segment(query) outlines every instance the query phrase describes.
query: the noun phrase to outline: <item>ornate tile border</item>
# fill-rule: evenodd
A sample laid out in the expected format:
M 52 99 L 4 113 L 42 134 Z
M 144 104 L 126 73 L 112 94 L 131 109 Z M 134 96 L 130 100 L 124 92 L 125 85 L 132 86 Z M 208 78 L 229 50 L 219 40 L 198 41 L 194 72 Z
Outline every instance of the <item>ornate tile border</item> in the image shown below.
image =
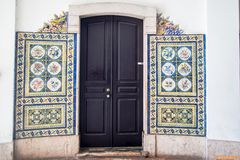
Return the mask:
M 180 35 L 179 36 L 169 35 L 164 36 L 148 35 L 148 134 L 186 135 L 205 136 L 206 132 L 206 120 L 205 105 L 206 107 L 205 98 L 206 94 L 205 90 L 206 86 L 205 79 L 205 35 L 199 35 Z
M 75 133 L 75 116 L 76 84 L 76 34 L 60 34 L 42 33 L 18 32 L 16 39 L 16 56 L 15 79 L 15 139 L 23 138 L 49 136 L 60 135 L 71 135 Z

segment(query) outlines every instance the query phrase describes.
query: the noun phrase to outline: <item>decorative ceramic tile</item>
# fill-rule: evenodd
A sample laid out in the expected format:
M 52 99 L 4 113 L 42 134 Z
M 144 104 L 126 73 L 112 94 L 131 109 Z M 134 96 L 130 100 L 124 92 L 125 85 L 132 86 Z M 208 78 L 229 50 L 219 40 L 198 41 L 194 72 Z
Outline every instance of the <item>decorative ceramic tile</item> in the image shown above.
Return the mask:
M 162 114 L 158 114 L 158 127 L 170 127 L 168 126 L 177 127 L 196 127 L 196 109 L 197 109 L 196 105 L 181 105 L 163 104 L 157 104 L 157 112 Z
M 33 96 L 56 95 L 65 95 L 65 89 L 66 83 L 65 79 L 66 71 L 66 42 L 62 42 L 40 41 L 26 41 L 26 71 L 25 78 L 26 82 L 25 89 L 25 96 Z
M 75 56 L 76 44 L 76 34 L 59 34 L 37 33 L 26 33 L 21 32 L 17 33 L 16 54 L 16 91 L 15 126 L 16 138 L 38 137 L 42 136 L 65 135 L 74 134 L 75 124 L 75 99 L 76 93 L 75 89 L 76 77 L 75 78 L 76 70 Z
M 63 104 L 59 104 L 55 105 L 29 105 L 31 106 L 25 105 L 24 108 L 24 128 L 27 129 L 37 129 L 52 128 L 56 128 L 65 127 L 65 110 L 66 112 L 65 106 L 67 105 Z
M 162 53 L 161 54 L 157 54 L 157 60 L 158 58 L 157 66 L 157 70 L 160 71 L 158 75 L 157 80 L 158 84 L 162 84 L 158 86 L 158 95 L 162 96 L 167 95 L 177 95 L 196 96 L 196 68 L 196 54 L 195 56 L 196 50 L 196 44 L 195 42 L 175 43 L 170 43 L 172 44 L 159 42 L 156 49 L 157 49 L 158 53 Z
M 150 134 L 163 134 L 186 135 L 205 135 L 206 121 L 205 116 L 205 39 L 204 35 L 161 36 L 149 35 L 148 40 L 148 46 L 149 50 L 148 61 L 149 65 L 148 72 L 148 82 L 149 120 L 148 124 Z
M 184 31 L 180 28 L 178 24 L 174 24 L 173 22 L 169 20 L 169 17 L 165 18 L 162 13 L 158 13 L 160 14 L 157 14 L 157 34 L 160 35 L 179 35 L 183 34 Z
M 52 33 L 67 33 L 67 28 L 68 16 L 68 12 L 63 12 L 59 15 L 57 15 L 55 14 L 53 19 L 52 19 L 48 22 L 44 23 L 44 25 L 40 30 L 39 28 L 39 32 Z

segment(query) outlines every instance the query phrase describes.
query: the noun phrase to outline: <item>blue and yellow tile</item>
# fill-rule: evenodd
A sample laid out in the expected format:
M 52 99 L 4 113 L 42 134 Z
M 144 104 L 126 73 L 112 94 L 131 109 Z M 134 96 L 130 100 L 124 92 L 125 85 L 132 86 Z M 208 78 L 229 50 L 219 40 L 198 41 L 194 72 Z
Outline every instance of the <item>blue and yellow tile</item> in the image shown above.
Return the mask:
M 15 108 L 15 138 L 41 137 L 44 136 L 67 135 L 75 134 L 75 97 L 76 93 L 75 89 L 76 63 L 75 53 L 76 47 L 76 34 L 60 34 L 42 33 L 18 32 L 16 42 L 16 65 Z
M 148 79 L 149 115 L 148 119 L 149 121 L 148 132 L 151 134 L 194 135 L 204 136 L 206 127 L 205 112 L 205 39 L 205 35 L 169 35 L 163 36 L 149 35 L 148 40 Z

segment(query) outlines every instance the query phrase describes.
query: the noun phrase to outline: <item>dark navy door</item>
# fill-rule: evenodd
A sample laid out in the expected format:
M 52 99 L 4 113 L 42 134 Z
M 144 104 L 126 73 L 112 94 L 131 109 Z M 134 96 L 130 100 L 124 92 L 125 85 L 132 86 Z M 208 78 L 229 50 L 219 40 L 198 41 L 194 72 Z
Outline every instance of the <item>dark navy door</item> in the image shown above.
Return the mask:
M 81 19 L 80 70 L 80 134 L 81 138 L 80 142 L 82 147 L 103 147 L 126 146 L 141 146 L 142 140 L 143 113 L 142 90 L 143 66 L 141 65 L 143 52 L 143 37 L 142 20 L 128 17 L 116 16 L 99 16 L 97 17 L 85 18 Z

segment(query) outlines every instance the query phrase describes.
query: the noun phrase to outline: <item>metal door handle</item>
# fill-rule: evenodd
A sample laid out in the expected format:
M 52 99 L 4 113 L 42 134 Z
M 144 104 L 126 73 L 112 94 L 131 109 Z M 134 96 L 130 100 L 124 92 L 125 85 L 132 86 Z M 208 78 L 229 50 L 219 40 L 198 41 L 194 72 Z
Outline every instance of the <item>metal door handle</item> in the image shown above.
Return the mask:
M 110 88 L 106 88 L 106 92 L 110 92 Z
M 110 94 L 107 94 L 106 97 L 107 98 L 109 99 L 110 98 Z

